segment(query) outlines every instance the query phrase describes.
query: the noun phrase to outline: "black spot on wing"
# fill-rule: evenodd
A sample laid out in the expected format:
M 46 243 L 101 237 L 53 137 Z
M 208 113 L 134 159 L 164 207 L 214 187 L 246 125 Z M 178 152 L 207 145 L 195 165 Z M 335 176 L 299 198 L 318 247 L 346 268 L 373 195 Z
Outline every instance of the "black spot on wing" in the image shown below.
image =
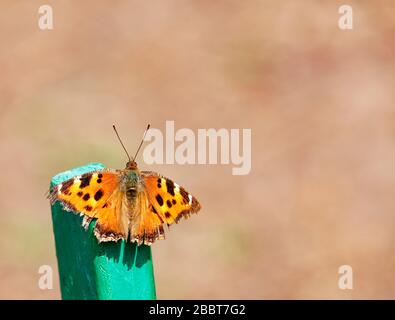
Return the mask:
M 159 205 L 162 206 L 164 202 L 162 197 L 160 196 L 162 195 L 157 194 L 156 197 L 156 199 Z
M 169 200 L 167 200 L 166 203 L 169 209 L 170 208 L 172 207 L 172 202 Z
M 80 191 L 76 194 L 80 197 L 82 197 L 83 193 L 83 192 Z
M 92 206 L 88 205 L 84 207 L 85 210 L 89 212 L 92 211 L 93 207 L 92 209 Z
M 83 200 L 88 201 L 90 199 L 90 195 L 91 194 L 87 193 L 83 196 Z
M 87 173 L 82 175 L 80 181 L 81 179 L 80 189 L 84 188 L 88 186 L 89 186 L 92 176 L 92 173 Z
M 103 194 L 104 194 L 102 189 L 100 189 L 95 193 L 94 198 L 97 202 L 98 201 L 102 198 Z
M 173 181 L 170 180 L 166 180 L 166 184 L 167 192 L 173 196 L 175 196 L 174 188 L 175 188 Z

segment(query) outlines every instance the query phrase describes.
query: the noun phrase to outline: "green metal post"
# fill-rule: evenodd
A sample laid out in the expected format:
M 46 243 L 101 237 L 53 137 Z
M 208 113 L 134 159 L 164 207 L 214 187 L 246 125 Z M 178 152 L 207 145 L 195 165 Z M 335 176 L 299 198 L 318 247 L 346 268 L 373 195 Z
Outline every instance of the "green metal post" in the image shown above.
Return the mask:
M 64 211 L 60 203 L 56 202 L 51 208 L 60 281 L 62 299 L 156 299 L 155 286 L 151 251 L 150 247 L 144 245 L 138 246 L 134 243 L 124 241 L 99 243 L 93 233 L 94 221 L 86 232 L 82 226 L 82 217 L 70 212 Z M 104 168 L 101 163 L 93 163 L 61 173 L 53 177 L 51 181 L 51 187 L 77 175 Z

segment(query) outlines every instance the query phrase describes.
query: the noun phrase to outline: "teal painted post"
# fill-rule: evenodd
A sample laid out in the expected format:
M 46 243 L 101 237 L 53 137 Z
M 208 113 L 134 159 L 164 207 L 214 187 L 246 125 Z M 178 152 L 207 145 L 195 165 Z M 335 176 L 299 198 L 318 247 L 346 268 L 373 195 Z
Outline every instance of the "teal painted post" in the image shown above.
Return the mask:
M 134 243 L 124 241 L 99 243 L 93 233 L 94 221 L 86 232 L 82 226 L 82 217 L 70 212 L 64 211 L 60 203 L 56 202 L 51 208 L 53 225 L 62 299 L 156 299 L 151 248 L 144 245 L 138 246 Z M 51 181 L 51 188 L 56 185 L 70 178 L 87 172 L 104 168 L 101 163 L 93 163 L 61 173 L 53 177 Z

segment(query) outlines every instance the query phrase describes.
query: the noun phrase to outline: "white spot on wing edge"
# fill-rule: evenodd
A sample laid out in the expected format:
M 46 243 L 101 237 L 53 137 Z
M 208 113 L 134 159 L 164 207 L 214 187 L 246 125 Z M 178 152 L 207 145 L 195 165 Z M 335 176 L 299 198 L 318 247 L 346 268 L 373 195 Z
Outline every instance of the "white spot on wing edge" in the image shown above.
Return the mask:
M 58 195 L 61 194 L 62 183 L 60 183 L 57 187 L 57 191 Z
M 76 176 L 73 181 L 73 184 L 76 184 L 81 183 L 81 175 L 77 176 Z
M 189 205 L 193 204 L 192 203 L 192 198 L 191 194 L 188 194 L 189 201 Z

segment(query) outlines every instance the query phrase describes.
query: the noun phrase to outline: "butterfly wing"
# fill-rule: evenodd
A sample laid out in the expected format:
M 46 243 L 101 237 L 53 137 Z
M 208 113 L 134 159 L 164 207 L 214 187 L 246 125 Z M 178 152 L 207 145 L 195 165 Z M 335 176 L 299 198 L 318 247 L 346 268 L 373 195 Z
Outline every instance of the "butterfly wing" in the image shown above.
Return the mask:
M 175 183 L 171 180 L 161 176 L 156 173 L 142 170 L 141 174 L 145 188 L 144 192 L 139 193 L 136 208 L 134 211 L 135 216 L 132 218 L 131 233 L 131 239 L 141 243 L 150 244 L 157 239 L 164 238 L 163 224 L 166 223 L 168 226 L 176 222 L 177 224 L 182 217 L 187 218 L 193 213 L 197 213 L 201 207 L 197 199 L 189 193 L 182 187 Z
M 85 215 L 84 224 L 94 218 L 97 218 L 94 232 L 99 241 L 107 241 L 123 239 L 127 239 L 128 229 L 128 219 L 124 212 L 127 212 L 126 208 L 127 204 L 122 193 L 119 188 L 120 171 L 104 169 L 87 173 L 70 179 L 54 187 L 53 191 L 50 193 L 49 198 L 52 204 L 57 201 L 61 202 L 65 210 Z
M 163 224 L 170 225 L 175 222 L 177 223 L 182 217 L 188 218 L 191 213 L 197 213 L 200 209 L 200 205 L 196 198 L 174 182 L 153 172 L 141 171 L 142 186 L 136 200 L 131 202 L 127 199 L 125 192 L 121 190 L 121 179 L 123 171 L 105 169 L 88 173 L 75 177 L 55 186 L 49 197 L 51 204 L 59 200 L 66 210 L 84 215 L 83 225 L 86 227 L 92 219 L 97 219 L 94 231 L 95 235 L 99 241 L 116 241 L 120 239 L 127 239 L 130 231 L 130 241 L 136 241 L 139 245 L 143 243 L 149 245 L 158 239 L 164 239 L 164 231 Z
M 156 240 L 165 238 L 163 224 L 164 222 L 158 214 L 156 214 L 152 206 L 149 201 L 147 192 L 144 188 L 142 191 L 137 194 L 136 204 L 132 213 L 130 221 L 130 241 L 135 242 L 139 245 L 143 244 L 150 245 Z

